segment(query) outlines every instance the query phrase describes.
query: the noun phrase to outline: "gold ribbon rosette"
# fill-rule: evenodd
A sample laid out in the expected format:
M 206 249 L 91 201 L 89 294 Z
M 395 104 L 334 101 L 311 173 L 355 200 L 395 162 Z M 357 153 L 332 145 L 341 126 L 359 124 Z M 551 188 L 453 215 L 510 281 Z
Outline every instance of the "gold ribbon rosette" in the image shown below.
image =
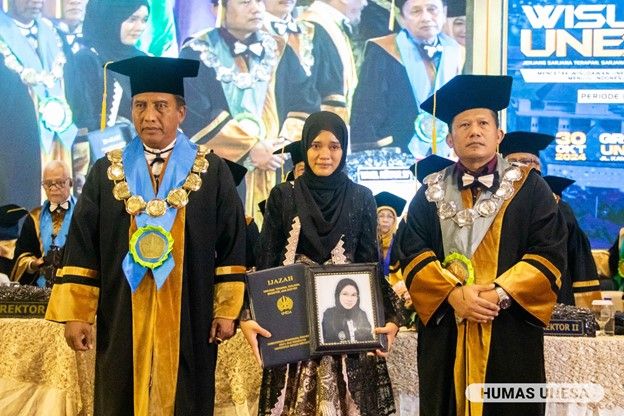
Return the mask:
M 442 264 L 442 266 L 452 273 L 461 281 L 466 285 L 471 285 L 475 283 L 475 274 L 474 267 L 470 259 L 469 259 L 464 255 L 458 252 L 454 252 L 448 255 L 447 255 Z
M 166 231 L 163 227 L 155 225 L 147 225 L 136 230 L 130 239 L 129 250 L 135 262 L 147 268 L 154 269 L 163 264 L 167 259 L 172 250 L 174 241 L 170 232 Z

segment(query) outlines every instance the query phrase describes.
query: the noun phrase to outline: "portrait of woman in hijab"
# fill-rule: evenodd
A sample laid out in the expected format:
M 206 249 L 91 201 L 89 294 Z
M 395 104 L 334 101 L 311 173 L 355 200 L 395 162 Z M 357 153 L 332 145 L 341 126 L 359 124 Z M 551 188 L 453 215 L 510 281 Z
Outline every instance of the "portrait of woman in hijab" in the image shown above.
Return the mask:
M 304 173 L 292 182 L 285 182 L 273 188 L 267 201 L 263 225 L 256 249 L 256 265 L 259 270 L 301 262 L 310 266 L 328 264 L 375 263 L 379 260 L 376 235 L 377 221 L 375 201 L 370 190 L 351 181 L 344 171 L 348 142 L 348 130 L 342 119 L 334 113 L 322 111 L 309 116 L 303 126 L 301 145 L 305 166 Z M 278 414 L 284 416 L 309 416 L 332 413 L 367 416 L 386 416 L 396 412 L 383 351 L 377 351 L 377 355 L 369 356 L 365 353 L 327 354 L 304 361 L 264 369 L 258 415 Z M 380 284 L 385 320 L 382 327 L 372 328 L 368 323 L 368 331 L 386 335 L 390 346 L 398 329 L 392 289 L 380 275 L 375 281 Z M 258 336 L 270 337 L 270 333 L 253 320 L 248 320 L 245 312 L 241 319 L 241 328 L 257 359 L 261 361 L 257 345 Z M 333 285 L 329 292 L 321 295 L 331 297 Z
M 69 62 L 66 69 L 66 78 L 74 80 L 68 85 L 69 95 L 68 99 L 74 115 L 74 121 L 77 126 L 92 131 L 100 128 L 100 117 L 103 103 L 104 81 L 104 63 L 121 60 L 146 54 L 135 46 L 146 28 L 150 10 L 148 0 L 90 0 L 87 6 L 83 28 L 82 46 Z M 131 97 L 129 80 L 107 70 L 106 90 L 107 88 L 105 122 L 108 127 L 123 119 L 131 120 Z
M 335 299 L 335 306 L 328 308 L 323 312 L 322 323 L 322 343 L 328 343 L 369 341 L 374 339 L 372 327 L 365 311 L 361 309 L 360 302 L 360 290 L 357 284 L 353 279 L 345 278 L 340 280 L 336 286 L 334 297 Z

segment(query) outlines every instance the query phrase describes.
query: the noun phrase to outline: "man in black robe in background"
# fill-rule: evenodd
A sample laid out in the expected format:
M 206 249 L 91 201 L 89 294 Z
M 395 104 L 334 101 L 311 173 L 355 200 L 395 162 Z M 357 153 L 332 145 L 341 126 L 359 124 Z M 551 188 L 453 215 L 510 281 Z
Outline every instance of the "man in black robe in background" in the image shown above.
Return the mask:
M 65 248 L 64 266 L 58 274 L 47 311 L 46 319 L 65 323 L 65 337 L 72 348 L 79 351 L 93 348 L 93 324 L 97 318 L 97 339 L 94 411 L 96 415 L 213 415 L 214 379 L 218 343 L 232 336 L 243 300 L 245 263 L 245 225 L 242 208 L 229 170 L 224 161 L 204 147 L 193 144 L 177 130 L 185 115 L 182 77 L 196 76 L 198 63 L 192 60 L 145 57 L 136 57 L 110 64 L 109 69 L 130 76 L 133 99 L 133 121 L 138 134 L 124 149 L 110 152 L 95 164 L 88 177 L 74 214 Z
M 496 112 L 508 106 L 511 89 L 511 76 L 459 75 L 437 91 L 437 117 L 450 125 L 447 141 L 460 159 L 457 163 L 427 177 L 409 207 L 407 221 L 394 244 L 392 265 L 398 260 L 419 319 L 417 352 L 420 393 L 420 415 L 544 415 L 544 403 L 488 403 L 469 401 L 465 392 L 468 385 L 486 383 L 545 383 L 543 328 L 549 323 L 564 268 L 567 232 L 551 192 L 541 177 L 530 168 L 511 165 L 495 152 L 503 137 Z M 433 114 L 433 96 L 422 105 L 423 110 Z
M 564 188 L 550 187 L 558 204 L 559 210 L 564 219 L 568 232 L 566 270 L 562 275 L 560 291 L 556 302 L 571 305 L 576 305 L 590 309 L 592 300 L 601 299 L 598 275 L 595 262 L 592 255 L 590 241 L 578 222 L 571 206 L 560 197 Z M 541 174 L 542 168 L 539 153 L 555 140 L 555 136 L 533 132 L 514 131 L 506 134 L 500 146 L 499 151 L 506 160 L 510 162 L 522 163 L 534 169 Z M 564 178 L 560 178 L 554 182 L 560 183 Z M 550 186 L 552 182 L 546 181 Z

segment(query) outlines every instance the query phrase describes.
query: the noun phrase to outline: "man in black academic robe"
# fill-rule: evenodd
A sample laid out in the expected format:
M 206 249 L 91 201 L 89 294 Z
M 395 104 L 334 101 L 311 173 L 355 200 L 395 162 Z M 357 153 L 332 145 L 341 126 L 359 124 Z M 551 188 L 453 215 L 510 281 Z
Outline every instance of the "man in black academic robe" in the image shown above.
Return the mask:
M 297 2 L 285 2 L 278 0 L 266 0 L 265 27 L 268 32 L 274 36 L 280 37 L 295 52 L 303 69 L 321 100 L 321 109 L 339 114 L 344 120 L 347 116 L 346 99 L 344 90 L 343 75 L 343 65 L 339 54 L 328 32 L 322 25 L 294 18 L 293 11 Z M 287 95 L 291 92 L 282 88 L 278 91 Z M 291 76 L 283 73 L 277 76 Z M 286 101 L 286 95 L 281 100 Z
M 58 274 L 46 315 L 47 319 L 66 323 L 65 335 L 69 345 L 76 350 L 93 349 L 92 325 L 97 315 L 97 342 L 95 380 L 95 415 L 212 415 L 214 399 L 214 378 L 218 343 L 232 336 L 243 298 L 245 265 L 245 222 L 231 174 L 225 162 L 205 147 L 192 145 L 177 129 L 184 116 L 182 77 L 197 75 L 198 62 L 189 60 L 146 57 L 137 57 L 110 64 L 109 69 L 130 76 L 133 96 L 133 121 L 139 134 L 125 149 L 110 152 L 92 167 L 75 211 L 65 249 L 64 267 Z
M 65 163 L 58 161 L 52 161 L 45 166 L 42 179 L 42 186 L 46 195 L 46 199 L 43 204 L 31 210 L 24 222 L 15 246 L 15 259 L 10 280 L 24 284 L 36 285 L 42 287 L 52 285 L 56 270 L 60 265 L 62 250 L 66 240 L 72 214 L 76 204 L 76 199 L 71 195 L 72 181 L 69 168 Z
M 537 173 L 525 167 L 512 166 L 495 153 L 503 135 L 498 125 L 496 112 L 508 106 L 511 87 L 511 77 L 470 75 L 456 77 L 437 92 L 437 117 L 449 124 L 451 130 L 446 140 L 459 156 L 459 162 L 425 178 L 425 183 L 410 204 L 406 223 L 392 250 L 400 254 L 399 261 L 419 319 L 418 356 L 420 415 L 539 415 L 544 413 L 544 403 L 482 403 L 468 400 L 465 392 L 467 385 L 484 383 L 544 383 L 543 327 L 548 324 L 556 299 L 562 271 L 565 266 L 566 230 L 548 186 Z M 433 113 L 433 97 L 423 103 L 423 110 Z
M 429 154 L 430 144 L 423 140 L 430 140 L 431 122 L 416 120 L 420 113 L 419 107 L 432 93 L 462 71 L 464 54 L 459 44 L 441 31 L 446 18 L 444 3 L 440 0 L 428 2 L 421 0 L 413 1 L 397 0 L 396 4 L 405 26 L 400 32 L 369 40 L 366 45 L 364 60 L 360 68 L 358 85 L 353 98 L 352 113 L 351 150 L 356 151 L 377 149 L 390 146 L 399 148 L 404 152 L 411 151 L 418 160 Z M 416 14 L 410 10 L 418 6 L 433 11 Z M 444 157 L 448 157 L 448 150 L 439 149 L 437 153 Z M 439 148 L 446 148 L 440 135 Z M 410 146 L 410 141 L 420 133 L 417 140 Z M 423 31 L 422 26 L 431 28 Z
M 272 153 L 284 144 L 284 139 L 291 141 L 299 140 L 304 121 L 310 113 L 320 109 L 320 99 L 310 79 L 305 73 L 295 52 L 281 39 L 262 30 L 264 7 L 255 2 L 249 5 L 236 2 L 222 1 L 216 10 L 222 21 L 220 27 L 204 31 L 186 42 L 180 53 L 180 57 L 200 60 L 199 75 L 195 78 L 187 81 L 188 116 L 181 127 L 193 142 L 204 144 L 220 156 L 253 169 L 245 178 L 246 193 L 245 200 L 246 215 L 253 217 L 258 224 L 262 224 L 262 218 L 257 208 L 257 203 L 267 198 L 271 189 L 276 183 L 275 171 L 284 161 Z
M 592 300 L 601 298 L 597 269 L 592 255 L 590 242 L 587 236 L 580 226 L 570 205 L 561 198 L 563 190 L 574 182 L 568 179 L 553 176 L 544 178 L 551 189 L 567 228 L 568 232 L 566 269 L 562 276 L 557 302 L 584 307 L 591 307 Z M 534 169 L 541 174 L 542 168 L 539 153 L 555 140 L 554 136 L 543 133 L 517 131 L 506 133 L 499 150 L 503 157 L 510 162 L 522 163 Z

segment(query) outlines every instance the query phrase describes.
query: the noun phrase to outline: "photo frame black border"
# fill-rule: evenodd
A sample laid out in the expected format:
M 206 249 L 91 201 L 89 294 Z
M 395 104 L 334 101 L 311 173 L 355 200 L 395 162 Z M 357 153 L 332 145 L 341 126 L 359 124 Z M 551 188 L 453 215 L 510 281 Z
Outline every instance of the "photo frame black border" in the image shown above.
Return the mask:
M 361 264 L 325 265 L 309 266 L 306 271 L 306 287 L 310 336 L 310 350 L 312 356 L 334 354 L 368 352 L 378 349 L 385 351 L 387 347 L 387 337 L 382 334 L 374 334 L 373 341 L 335 342 L 327 343 L 321 342 L 321 324 L 318 303 L 319 296 L 315 286 L 316 279 L 326 276 L 336 276 L 347 277 L 354 274 L 367 273 L 372 304 L 372 314 L 373 322 L 371 323 L 373 328 L 383 326 L 384 320 L 384 314 L 380 286 L 378 282 L 379 276 L 378 263 L 363 263 Z

